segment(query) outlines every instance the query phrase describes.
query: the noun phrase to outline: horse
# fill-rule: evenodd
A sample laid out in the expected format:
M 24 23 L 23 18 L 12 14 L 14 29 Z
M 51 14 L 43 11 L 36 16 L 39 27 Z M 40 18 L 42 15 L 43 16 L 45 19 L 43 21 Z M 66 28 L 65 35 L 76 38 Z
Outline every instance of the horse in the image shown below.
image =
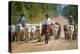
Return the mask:
M 45 43 L 48 44 L 48 41 L 50 37 L 49 35 L 50 31 L 49 29 L 51 28 L 49 26 L 51 25 L 44 25 L 46 24 L 42 25 L 41 35 L 42 37 L 45 36 Z

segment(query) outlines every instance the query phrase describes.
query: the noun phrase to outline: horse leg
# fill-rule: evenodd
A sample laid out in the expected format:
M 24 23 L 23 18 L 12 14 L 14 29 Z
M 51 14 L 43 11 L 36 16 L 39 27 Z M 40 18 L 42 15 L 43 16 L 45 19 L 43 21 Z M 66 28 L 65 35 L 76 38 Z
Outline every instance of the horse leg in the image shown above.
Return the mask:
M 48 44 L 48 33 L 46 33 L 45 36 L 45 43 Z

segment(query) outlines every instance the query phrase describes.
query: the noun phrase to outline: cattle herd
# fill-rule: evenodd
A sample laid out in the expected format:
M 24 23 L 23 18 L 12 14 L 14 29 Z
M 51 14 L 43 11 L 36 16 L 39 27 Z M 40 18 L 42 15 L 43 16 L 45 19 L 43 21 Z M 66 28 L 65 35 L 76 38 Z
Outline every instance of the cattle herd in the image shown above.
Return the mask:
M 78 39 L 77 38 L 78 28 L 77 24 L 76 26 L 72 25 L 67 25 L 69 24 L 63 25 L 63 27 L 61 26 L 62 25 L 57 22 L 56 23 L 52 23 L 48 26 L 48 30 L 46 30 L 44 29 L 44 25 L 42 23 L 38 24 L 30 24 L 26 23 L 25 27 L 21 27 L 23 26 L 21 24 L 13 25 L 15 24 L 10 25 L 9 30 L 9 31 L 11 35 L 10 36 L 11 42 L 16 42 L 14 41 L 18 42 L 23 41 L 26 43 L 33 40 L 38 40 L 36 41 L 41 42 L 45 40 L 46 38 L 47 37 L 50 41 L 50 37 L 54 36 L 53 37 L 54 40 L 61 39 L 61 35 L 62 31 L 61 31 L 63 28 L 64 34 L 64 39 L 66 40 L 70 40 L 70 41 Z M 47 31 L 47 36 L 45 36 L 45 32 Z M 62 29 L 60 28 L 62 27 Z

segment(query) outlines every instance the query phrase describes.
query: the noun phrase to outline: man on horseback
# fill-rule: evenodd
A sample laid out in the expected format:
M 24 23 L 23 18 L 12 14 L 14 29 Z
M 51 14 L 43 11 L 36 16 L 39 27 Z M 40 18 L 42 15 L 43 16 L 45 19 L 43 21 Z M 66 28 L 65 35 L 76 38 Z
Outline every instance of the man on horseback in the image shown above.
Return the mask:
M 72 15 L 70 15 L 69 19 L 69 23 L 70 25 L 74 25 L 74 20 Z
M 49 36 L 48 32 L 49 32 L 48 28 L 49 30 L 50 20 L 48 14 L 46 14 L 45 17 L 45 19 L 42 26 L 43 27 L 42 31 L 43 30 L 45 31 L 43 32 L 45 35 L 45 43 L 49 44 L 48 43 Z
M 26 20 L 23 14 L 21 14 L 18 19 L 17 23 L 16 28 L 17 39 L 19 42 L 24 40 L 24 34 L 25 30 L 24 30 L 26 23 L 26 21 L 24 20 Z
M 21 14 L 18 20 L 18 23 L 16 24 L 21 24 L 24 28 L 25 24 L 25 18 L 23 14 Z

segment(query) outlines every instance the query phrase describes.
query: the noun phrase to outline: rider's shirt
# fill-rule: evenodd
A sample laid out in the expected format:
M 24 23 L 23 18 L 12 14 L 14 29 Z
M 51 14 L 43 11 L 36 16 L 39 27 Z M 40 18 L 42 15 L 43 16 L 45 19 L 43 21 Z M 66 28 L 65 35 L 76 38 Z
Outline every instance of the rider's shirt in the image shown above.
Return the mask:
M 45 19 L 43 23 L 43 24 L 48 25 L 52 22 L 51 21 L 49 17 L 48 19 Z
M 20 16 L 17 24 L 21 24 L 24 28 L 25 24 L 25 17 L 24 16 Z
M 25 23 L 25 17 L 24 16 L 20 16 L 18 22 L 18 24 L 22 24 Z
M 20 20 L 20 24 L 26 23 L 25 22 L 25 17 L 22 17 L 21 22 Z

